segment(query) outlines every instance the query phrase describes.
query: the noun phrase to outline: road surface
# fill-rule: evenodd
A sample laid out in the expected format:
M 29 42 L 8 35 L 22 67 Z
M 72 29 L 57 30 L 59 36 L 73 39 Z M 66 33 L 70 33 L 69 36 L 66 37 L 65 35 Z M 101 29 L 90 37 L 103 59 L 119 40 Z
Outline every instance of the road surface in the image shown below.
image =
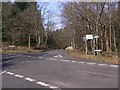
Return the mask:
M 118 65 L 114 65 L 110 64 L 97 62 L 93 61 L 80 59 L 69 56 L 65 51 L 66 50 L 52 50 L 50 51 L 44 52 L 40 52 L 29 54 L 7 54 L 3 53 L 2 56 L 2 62 L 4 63 L 1 63 L 2 67 L 2 72 L 1 70 L 0 75 L 2 75 L 2 88 L 42 88 L 59 89 L 57 90 L 64 88 L 118 88 L 118 77 L 120 77 L 118 74 Z

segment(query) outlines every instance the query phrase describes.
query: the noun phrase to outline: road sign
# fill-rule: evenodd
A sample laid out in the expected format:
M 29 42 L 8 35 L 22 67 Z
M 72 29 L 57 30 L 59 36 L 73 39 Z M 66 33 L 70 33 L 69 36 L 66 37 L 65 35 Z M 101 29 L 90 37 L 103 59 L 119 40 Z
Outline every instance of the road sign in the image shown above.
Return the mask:
M 96 35 L 95 37 L 94 35 L 94 38 L 98 38 L 100 37 Z
M 89 34 L 87 34 L 86 37 L 86 39 L 93 39 L 93 35 Z

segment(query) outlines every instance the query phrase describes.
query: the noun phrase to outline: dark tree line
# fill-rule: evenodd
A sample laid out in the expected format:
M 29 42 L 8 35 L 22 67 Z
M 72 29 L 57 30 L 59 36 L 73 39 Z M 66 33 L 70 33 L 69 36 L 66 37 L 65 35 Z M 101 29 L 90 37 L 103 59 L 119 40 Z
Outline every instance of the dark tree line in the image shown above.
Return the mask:
M 13 2 L 15 3 L 7 2 L 3 2 L 2 5 L 2 25 L 3 23 L 2 30 L 2 41 L 8 45 L 23 46 L 28 46 L 30 50 L 31 45 L 32 47 L 41 48 L 63 48 L 67 45 L 63 45 L 65 40 L 63 36 L 62 37 L 63 33 L 62 30 L 53 31 L 55 23 L 50 19 L 52 17 L 52 13 L 51 11 L 47 9 L 47 3 L 42 3 L 38 5 L 37 2 Z

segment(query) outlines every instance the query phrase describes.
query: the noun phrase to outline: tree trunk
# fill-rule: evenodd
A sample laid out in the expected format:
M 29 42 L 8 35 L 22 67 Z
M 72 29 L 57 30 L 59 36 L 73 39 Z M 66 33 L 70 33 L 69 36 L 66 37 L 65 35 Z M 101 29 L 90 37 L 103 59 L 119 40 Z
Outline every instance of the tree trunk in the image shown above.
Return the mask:
M 29 32 L 28 43 L 29 50 L 31 47 L 31 42 L 30 44 L 31 40 L 30 41 L 31 37 L 30 34 Z
M 47 45 L 48 37 L 46 32 L 45 37 L 45 47 Z
M 117 52 L 116 40 L 115 34 L 115 30 L 113 28 L 113 40 L 114 44 L 115 52 Z
M 106 52 L 107 51 L 109 51 L 109 44 L 107 34 L 106 26 L 104 26 L 105 35 L 104 33 L 105 41 Z
M 109 5 L 109 12 L 110 12 L 109 16 L 110 14 L 109 18 L 110 22 L 108 23 L 110 23 L 109 28 L 109 47 L 111 48 L 109 48 L 111 52 L 112 44 L 112 37 L 111 39 L 112 32 L 112 28 L 111 15 L 111 3 L 109 3 L 108 7 Z
M 39 34 L 38 37 L 38 42 L 37 47 L 41 47 L 40 46 L 41 39 Z

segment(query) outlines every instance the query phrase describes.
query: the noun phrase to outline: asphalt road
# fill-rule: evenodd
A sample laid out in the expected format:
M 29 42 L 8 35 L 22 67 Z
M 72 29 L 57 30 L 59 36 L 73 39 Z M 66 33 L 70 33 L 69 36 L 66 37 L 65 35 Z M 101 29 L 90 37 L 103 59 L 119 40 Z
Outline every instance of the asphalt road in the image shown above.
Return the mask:
M 2 74 L 2 88 L 45 88 L 58 89 L 58 90 L 62 88 L 118 88 L 118 78 L 120 77 L 118 74 L 118 65 L 113 65 L 105 63 L 95 62 L 89 60 L 85 60 L 72 57 L 68 55 L 67 54 L 64 50 L 53 50 L 51 51 L 43 52 L 28 54 L 7 54 L 3 53 L 2 56 L 2 62 L 0 65 L 2 65 L 2 70 L 0 73 L 1 76 Z

